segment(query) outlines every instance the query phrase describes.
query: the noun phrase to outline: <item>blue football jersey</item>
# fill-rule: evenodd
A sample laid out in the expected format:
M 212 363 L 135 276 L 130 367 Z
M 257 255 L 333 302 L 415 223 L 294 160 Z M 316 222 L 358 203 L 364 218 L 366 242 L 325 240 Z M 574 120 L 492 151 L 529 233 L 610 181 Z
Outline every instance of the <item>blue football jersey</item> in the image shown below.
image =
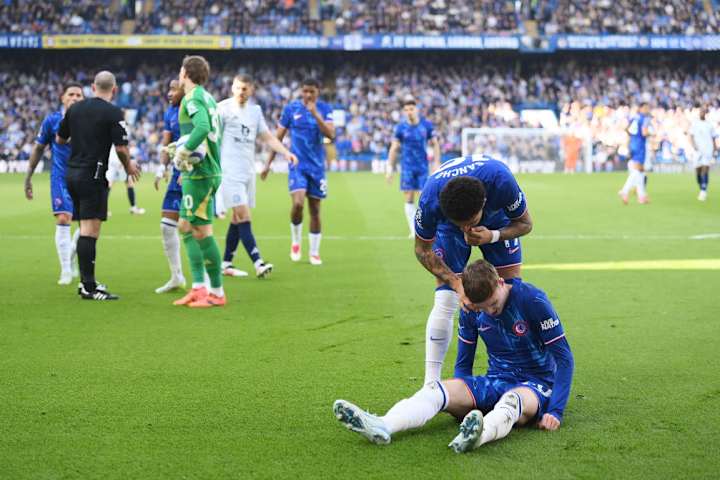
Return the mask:
M 316 169 L 324 169 L 325 153 L 322 134 L 315 119 L 300 100 L 296 100 L 289 103 L 283 110 L 279 123 L 282 127 L 290 130 L 291 150 L 298 158 L 300 170 L 307 168 Z M 316 105 L 318 112 L 325 122 L 332 122 L 332 108 L 326 103 L 318 101 Z
M 638 113 L 631 118 L 629 127 L 628 128 L 628 132 L 630 135 L 630 143 L 629 147 L 632 152 L 645 152 L 646 144 L 647 137 L 643 133 L 643 129 L 649 126 L 650 120 L 649 116 Z
M 167 109 L 164 115 L 164 130 L 171 133 L 171 142 L 177 141 L 180 137 L 180 130 L 178 118 L 179 106 L 170 105 Z
M 404 120 L 395 127 L 394 138 L 401 143 L 402 148 L 401 157 L 401 169 L 416 172 L 428 172 L 427 146 L 428 140 L 434 137 L 435 134 L 432 123 L 426 119 L 422 118 L 417 124 L 413 125 Z
M 180 137 L 180 130 L 178 117 L 179 111 L 179 106 L 170 105 L 167 109 L 164 115 L 164 130 L 171 133 L 171 142 L 177 141 Z M 172 175 L 168 185 L 168 191 L 181 191 L 181 187 L 178 182 L 178 179 L 180 175 L 180 172 L 173 164 L 172 169 Z
M 421 239 L 433 240 L 438 229 L 461 231 L 446 218 L 440 208 L 439 196 L 442 189 L 451 179 L 460 176 L 471 176 L 483 182 L 486 192 L 486 200 L 482 218 L 479 224 L 490 229 L 499 229 L 509 224 L 510 219 L 522 216 L 527 208 L 525 197 L 515 178 L 506 165 L 502 162 L 483 155 L 474 155 L 452 159 L 442 164 L 438 170 L 431 175 L 421 194 L 415 220 L 415 232 Z
M 68 160 L 71 154 L 71 148 L 70 144 L 61 145 L 56 143 L 55 138 L 61 122 L 65 114 L 61 109 L 50 114 L 43 120 L 40 131 L 36 139 L 37 143 L 45 146 L 50 145 L 52 162 L 51 171 L 51 178 L 59 178 L 64 180 Z
M 515 378 L 518 383 L 536 380 L 552 387 L 549 412 L 561 418 L 569 395 L 573 366 L 573 359 L 558 315 L 545 293 L 531 284 L 516 278 L 505 282 L 512 286 L 503 310 L 497 317 L 475 312 L 460 312 L 458 354 L 455 369 L 455 377 L 471 375 L 478 338 L 485 344 L 488 360 L 487 375 Z

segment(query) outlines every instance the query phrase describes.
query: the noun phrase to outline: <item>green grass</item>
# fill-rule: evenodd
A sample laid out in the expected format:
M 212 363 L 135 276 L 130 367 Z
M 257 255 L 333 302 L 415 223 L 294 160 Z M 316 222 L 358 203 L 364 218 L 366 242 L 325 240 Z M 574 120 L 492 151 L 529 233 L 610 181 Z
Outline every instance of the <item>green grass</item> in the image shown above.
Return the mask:
M 289 262 L 288 201 L 284 177 L 276 175 L 260 186 L 254 226 L 264 257 L 277 265 L 271 280 L 231 279 L 225 282 L 230 304 L 225 308 L 199 312 L 170 306 L 175 296 L 153 293 L 168 277 L 157 224 L 161 199 L 146 176 L 138 190 L 139 203 L 149 210 L 145 217 L 130 217 L 122 187 L 112 194 L 113 216 L 103 228 L 97 263 L 98 277 L 123 297 L 116 303 L 82 302 L 71 287 L 56 286 L 58 272 L 46 175 L 36 177 L 36 201 L 23 199 L 21 176 L 0 175 L 0 381 L 0 479 L 423 478 L 717 478 L 720 462 L 718 435 L 720 391 L 718 270 L 627 270 L 573 270 L 527 269 L 524 278 L 547 290 L 563 322 L 577 362 L 574 384 L 563 427 L 555 434 L 521 428 L 506 439 L 461 457 L 445 447 L 458 428 L 450 416 L 440 415 L 420 431 L 397 435 L 389 447 L 377 447 L 340 427 L 330 409 L 335 398 L 345 398 L 379 413 L 420 387 L 424 366 L 424 325 L 432 302 L 433 281 L 416 261 L 407 235 L 399 192 L 368 173 L 330 176 L 331 197 L 324 205 L 323 267 Z M 622 174 L 588 176 L 521 176 L 536 229 L 523 242 L 526 265 L 642 260 L 720 259 L 720 239 L 692 240 L 691 235 L 720 233 L 720 195 L 712 183 L 709 202 L 697 203 L 695 181 L 690 175 L 650 177 L 651 205 L 621 205 L 614 193 L 624 180 Z M 445 375 L 452 375 L 454 344 L 445 365 Z M 252 267 L 241 250 L 238 267 Z M 218 236 L 224 236 L 226 222 L 216 223 Z

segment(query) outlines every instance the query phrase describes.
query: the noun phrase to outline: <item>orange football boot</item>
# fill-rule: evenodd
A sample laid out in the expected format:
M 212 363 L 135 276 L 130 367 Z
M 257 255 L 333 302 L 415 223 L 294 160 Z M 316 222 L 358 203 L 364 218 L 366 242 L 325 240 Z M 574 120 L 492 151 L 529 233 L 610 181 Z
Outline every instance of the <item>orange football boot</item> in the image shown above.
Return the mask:
M 192 303 L 207 298 L 208 294 L 206 287 L 192 288 L 185 296 L 180 299 L 173 302 L 173 305 L 180 306 L 188 306 Z
M 191 308 L 207 308 L 215 306 L 225 306 L 226 302 L 226 296 L 220 297 L 211 293 L 206 296 L 190 303 L 187 305 Z

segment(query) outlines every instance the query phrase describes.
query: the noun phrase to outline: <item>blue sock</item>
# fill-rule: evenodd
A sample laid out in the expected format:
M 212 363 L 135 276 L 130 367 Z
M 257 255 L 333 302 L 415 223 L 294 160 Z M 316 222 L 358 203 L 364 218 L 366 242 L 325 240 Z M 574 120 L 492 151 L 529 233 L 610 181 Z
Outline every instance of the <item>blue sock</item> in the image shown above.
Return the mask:
M 235 252 L 239 244 L 240 238 L 240 225 L 230 223 L 228 227 L 228 231 L 226 239 L 226 244 L 224 256 L 223 260 L 226 262 L 232 262 Z
M 127 190 L 128 199 L 131 206 L 132 207 L 134 207 L 136 203 L 135 191 L 134 187 L 128 187 Z
M 696 171 L 696 179 L 699 187 L 702 189 L 704 175 L 698 171 L 697 173 Z
M 257 247 L 256 242 L 251 229 L 251 222 L 244 222 L 237 225 L 238 227 L 239 234 L 245 249 L 253 262 L 254 263 L 261 259 L 260 253 Z
M 708 185 L 709 181 L 709 172 L 708 172 L 704 174 L 703 173 L 702 178 L 701 188 L 703 191 L 707 190 Z

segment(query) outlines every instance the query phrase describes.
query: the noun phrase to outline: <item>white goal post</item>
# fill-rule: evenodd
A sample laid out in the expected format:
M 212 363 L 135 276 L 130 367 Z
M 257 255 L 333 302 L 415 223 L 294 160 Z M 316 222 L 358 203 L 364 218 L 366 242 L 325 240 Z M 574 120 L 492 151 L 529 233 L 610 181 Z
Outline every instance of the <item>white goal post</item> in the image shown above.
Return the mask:
M 463 128 L 462 133 L 462 155 L 483 154 L 496 158 L 506 163 L 514 173 L 550 173 L 568 171 L 583 171 L 590 174 L 593 170 L 592 143 L 589 133 L 566 128 L 503 128 Z

